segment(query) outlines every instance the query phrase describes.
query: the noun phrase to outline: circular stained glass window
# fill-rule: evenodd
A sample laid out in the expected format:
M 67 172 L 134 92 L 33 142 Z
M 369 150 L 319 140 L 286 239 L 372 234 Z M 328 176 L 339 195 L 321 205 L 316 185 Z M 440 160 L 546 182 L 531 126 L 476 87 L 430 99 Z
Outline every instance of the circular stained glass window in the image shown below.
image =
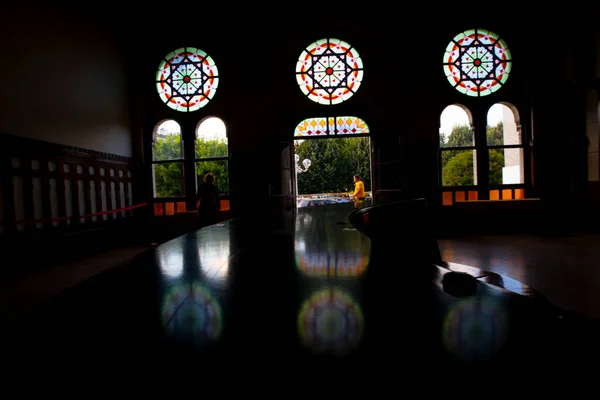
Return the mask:
M 156 77 L 157 90 L 161 99 L 166 105 L 175 110 L 185 112 L 194 111 L 203 107 L 214 97 L 218 84 L 218 71 L 213 59 L 200 49 L 189 47 L 177 49 L 169 54 L 160 62 Z
M 338 39 L 323 39 L 310 44 L 301 54 L 296 65 L 296 78 L 301 90 L 311 100 L 321 104 L 338 104 L 350 98 L 359 89 L 363 76 L 363 64 L 359 54 L 351 45 Z
M 512 63 L 511 54 L 505 42 L 495 33 L 481 29 L 472 29 L 459 34 L 447 46 L 443 59 L 443 68 L 447 78 L 451 85 L 460 92 L 469 96 L 486 96 L 500 89 L 508 79 Z

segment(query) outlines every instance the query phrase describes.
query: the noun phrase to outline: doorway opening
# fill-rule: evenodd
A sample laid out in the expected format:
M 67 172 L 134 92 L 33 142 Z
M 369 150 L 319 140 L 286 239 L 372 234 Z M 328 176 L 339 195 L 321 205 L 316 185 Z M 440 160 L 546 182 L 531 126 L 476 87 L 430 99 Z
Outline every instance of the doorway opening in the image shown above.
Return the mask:
M 372 204 L 372 178 L 371 155 L 371 141 L 369 136 L 363 136 L 341 137 L 297 138 L 294 142 L 294 151 L 296 190 L 296 207 L 310 207 L 330 204 L 351 202 L 355 188 L 354 175 L 358 176 L 364 185 L 365 197 L 365 204 Z

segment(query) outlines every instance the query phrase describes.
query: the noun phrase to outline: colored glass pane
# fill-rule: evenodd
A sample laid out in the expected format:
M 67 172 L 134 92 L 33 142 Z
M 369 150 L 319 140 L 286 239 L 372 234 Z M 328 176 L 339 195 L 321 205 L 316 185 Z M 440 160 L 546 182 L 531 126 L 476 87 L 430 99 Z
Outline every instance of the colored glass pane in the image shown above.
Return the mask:
M 350 116 L 344 116 L 340 117 L 314 118 L 305 119 L 296 127 L 294 136 L 298 137 L 315 136 L 338 135 L 367 134 L 369 133 L 369 128 L 365 121 L 359 118 Z
M 336 128 L 337 134 L 362 134 L 368 132 L 368 128 L 366 124 L 362 119 L 355 117 L 338 117 L 336 120 Z
M 363 63 L 356 49 L 347 43 L 338 39 L 328 39 L 319 40 L 311 44 L 301 53 L 296 66 L 296 78 L 301 90 L 310 99 L 318 103 L 327 105 L 338 104 L 350 98 L 359 89 L 363 76 Z
M 310 118 L 302 121 L 296 128 L 295 132 L 295 136 L 317 136 L 328 135 L 329 124 L 328 123 L 327 118 Z
M 156 77 L 157 90 L 161 99 L 166 105 L 175 110 L 185 112 L 198 110 L 203 107 L 214 97 L 219 81 L 217 68 L 213 59 L 202 50 L 190 47 L 176 49 L 170 53 L 160 62 Z
M 483 29 L 474 29 L 460 33 L 447 45 L 443 58 L 443 67 L 445 75 L 452 86 L 460 92 L 469 96 L 486 96 L 500 89 L 506 82 L 510 73 L 512 64 L 511 54 L 504 40 L 500 39 L 497 34 Z

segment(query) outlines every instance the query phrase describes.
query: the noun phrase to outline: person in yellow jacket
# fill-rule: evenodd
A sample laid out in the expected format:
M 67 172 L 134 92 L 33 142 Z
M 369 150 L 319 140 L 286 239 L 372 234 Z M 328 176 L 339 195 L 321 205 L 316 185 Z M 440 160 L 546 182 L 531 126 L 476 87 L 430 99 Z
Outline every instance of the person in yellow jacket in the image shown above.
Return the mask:
M 359 175 L 354 175 L 353 180 L 354 178 L 354 182 L 355 188 L 352 197 L 354 200 L 358 200 L 360 201 L 365 200 L 365 193 L 364 184 L 361 180 Z

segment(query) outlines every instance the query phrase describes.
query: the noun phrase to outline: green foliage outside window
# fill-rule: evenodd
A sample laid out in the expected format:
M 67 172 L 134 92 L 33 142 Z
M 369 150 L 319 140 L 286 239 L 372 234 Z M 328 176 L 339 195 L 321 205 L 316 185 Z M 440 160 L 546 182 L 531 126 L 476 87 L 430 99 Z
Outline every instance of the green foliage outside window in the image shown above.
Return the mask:
M 353 175 L 359 175 L 365 186 L 365 191 L 371 191 L 370 172 L 371 168 L 370 159 L 370 141 L 368 137 L 353 137 L 349 138 L 334 138 L 306 140 L 296 144 L 295 151 L 300 157 L 299 165 L 305 159 L 311 159 L 311 165 L 306 172 L 298 174 L 298 194 L 305 194 L 353 192 L 354 188 Z
M 161 137 L 157 137 L 154 143 L 153 156 L 153 161 L 175 160 L 179 160 L 183 158 L 183 152 L 180 135 L 176 134 L 168 134 Z
M 442 186 L 465 186 L 474 185 L 474 174 L 473 149 L 467 150 L 448 150 L 442 151 Z M 466 125 L 458 125 L 453 128 L 451 133 L 447 137 L 440 133 L 440 148 L 461 147 L 470 147 L 474 146 L 472 130 Z M 502 169 L 505 164 L 503 149 L 489 149 L 489 164 L 490 184 L 495 185 L 503 184 Z M 486 134 L 488 146 L 503 146 L 503 125 L 500 121 L 495 127 L 488 127 Z
M 229 185 L 228 160 L 210 160 L 198 161 L 203 159 L 217 157 L 228 157 L 228 145 L 226 139 L 208 139 L 200 137 L 196 139 L 195 153 L 196 161 L 196 172 L 199 180 L 198 184 L 202 183 L 205 174 L 210 172 L 216 177 L 215 183 L 219 189 L 219 193 L 229 193 Z
M 154 172 L 155 192 L 155 197 L 161 198 L 162 197 L 172 197 L 183 196 L 183 162 L 178 162 L 176 163 L 162 163 L 153 165 Z
M 228 163 L 227 159 L 215 160 L 206 160 L 206 158 L 221 157 L 228 157 L 227 141 L 223 139 L 211 139 L 197 138 L 195 149 L 196 162 L 195 166 L 198 179 L 200 184 L 205 174 L 209 172 L 215 176 L 217 185 L 221 193 L 229 193 Z M 183 174 L 183 161 L 169 163 L 158 163 L 153 165 L 154 169 L 155 197 L 175 197 L 184 195 Z M 182 157 L 182 147 L 179 135 L 168 135 L 158 138 L 154 143 L 154 160 L 157 161 L 174 159 L 179 161 Z
M 206 173 L 212 173 L 216 178 L 215 182 L 221 194 L 229 193 L 228 160 L 216 160 L 214 161 L 202 161 L 196 162 L 196 170 L 198 181 L 198 185 L 202 183 Z

